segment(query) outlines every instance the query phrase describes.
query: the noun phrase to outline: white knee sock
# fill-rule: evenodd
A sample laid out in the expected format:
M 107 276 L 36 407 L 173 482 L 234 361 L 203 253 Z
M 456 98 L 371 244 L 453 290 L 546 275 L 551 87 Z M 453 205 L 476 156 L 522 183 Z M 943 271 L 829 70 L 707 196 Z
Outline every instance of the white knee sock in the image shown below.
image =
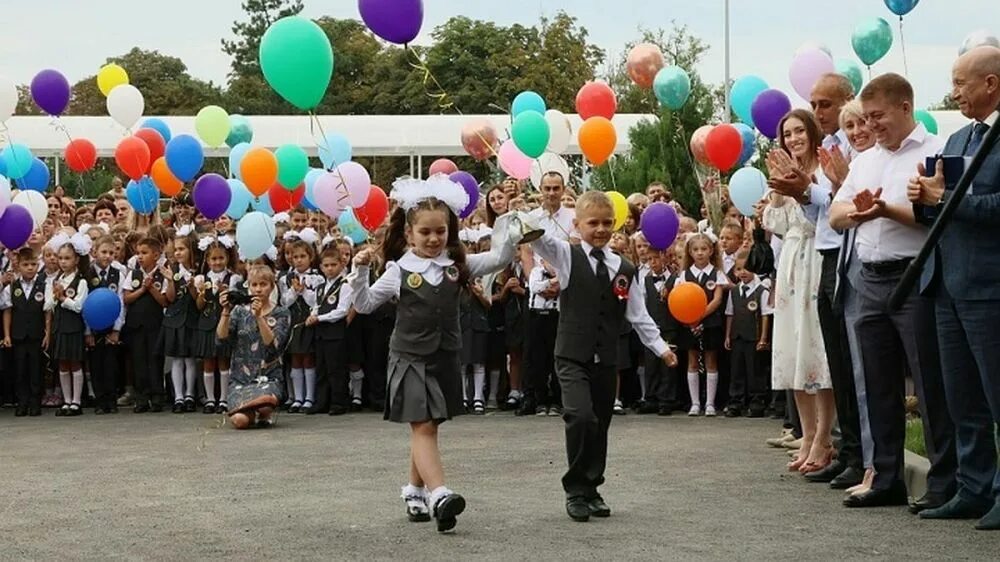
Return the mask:
M 691 372 L 690 370 L 687 374 L 688 385 L 690 397 L 692 405 L 700 405 L 699 388 L 699 374 L 697 371 Z
M 230 371 L 228 370 L 220 370 L 219 376 L 220 378 L 220 395 L 219 400 L 223 402 L 227 402 L 228 391 L 228 387 L 230 375 Z
M 500 374 L 500 370 L 492 370 L 490 373 L 490 381 L 488 397 L 488 401 L 496 401 L 498 393 Z
M 214 370 L 210 371 L 203 371 L 203 377 L 207 402 L 212 403 L 216 402 L 215 393 L 215 375 Z M 225 389 L 223 386 L 222 394 L 225 395 Z
M 350 380 L 349 385 L 352 398 L 360 399 L 362 396 L 362 392 L 364 376 L 364 373 L 362 369 L 350 370 Z
M 60 389 L 62 393 L 63 401 L 66 405 L 72 403 L 72 378 L 70 372 L 66 371 L 59 371 L 60 385 Z
M 78 369 L 72 372 L 73 390 L 73 398 L 72 403 L 77 404 L 81 404 L 81 398 L 84 382 L 84 375 L 82 369 Z
M 183 360 L 185 371 L 185 390 L 184 395 L 193 397 L 197 394 L 196 385 L 197 376 L 196 361 L 194 358 L 186 358 Z
M 718 372 L 712 372 L 707 372 L 706 385 L 706 407 L 708 406 L 715 407 L 715 398 L 717 391 L 718 382 L 719 376 Z
M 183 400 L 184 380 L 184 366 L 183 359 L 171 357 L 166 358 L 171 365 L 170 374 L 171 372 L 171 379 L 174 391 L 174 400 L 175 402 Z
M 294 401 L 301 403 L 304 398 L 304 371 L 300 368 L 292 368 L 291 373 L 292 386 L 293 388 Z
M 482 401 L 483 399 L 485 382 L 485 366 L 482 364 L 473 364 L 474 390 L 474 400 Z
M 305 400 L 309 402 L 314 402 L 315 398 L 316 380 L 316 368 L 304 368 L 305 392 Z

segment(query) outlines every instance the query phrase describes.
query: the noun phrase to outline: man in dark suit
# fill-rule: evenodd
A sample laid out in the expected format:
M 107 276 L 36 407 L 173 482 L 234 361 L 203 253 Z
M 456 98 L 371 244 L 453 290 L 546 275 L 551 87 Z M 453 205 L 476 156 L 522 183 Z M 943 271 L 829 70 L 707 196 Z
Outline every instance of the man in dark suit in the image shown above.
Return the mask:
M 1000 475 L 997 471 L 996 422 L 1000 421 L 1000 335 L 996 328 L 996 320 L 1000 315 L 1000 144 L 993 147 L 965 197 L 961 202 L 925 269 L 921 284 L 922 291 L 934 296 L 947 404 L 956 427 L 959 490 L 952 499 L 940 507 L 923 511 L 919 516 L 926 519 L 980 519 L 976 529 L 1000 530 Z M 974 121 L 948 138 L 944 155 L 973 156 L 979 150 L 988 127 L 996 124 L 1000 102 L 1000 49 L 980 46 L 960 57 L 953 67 L 953 97 L 964 115 Z M 943 161 L 939 160 L 935 176 L 927 178 L 922 165 L 908 187 L 908 195 L 925 219 L 932 219 L 951 194 L 946 190 Z

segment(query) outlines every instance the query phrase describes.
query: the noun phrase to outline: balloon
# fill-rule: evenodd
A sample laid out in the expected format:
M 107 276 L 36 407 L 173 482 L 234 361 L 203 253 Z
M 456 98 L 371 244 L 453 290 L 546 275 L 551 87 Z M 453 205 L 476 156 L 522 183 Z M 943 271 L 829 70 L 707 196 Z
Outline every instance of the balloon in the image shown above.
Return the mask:
M 230 130 L 229 114 L 222 108 L 215 105 L 209 105 L 201 109 L 197 114 L 195 120 L 195 129 L 200 139 L 207 145 L 211 147 L 216 147 L 221 145 L 227 140 Z
M 512 138 L 521 152 L 530 158 L 537 158 L 543 154 L 549 142 L 550 137 L 548 124 L 543 114 L 535 111 L 523 111 L 514 119 L 512 127 Z
M 4 77 L 0 77 L 0 123 L 5 122 L 15 112 L 19 97 L 16 85 L 10 80 Z
M 367 170 L 361 165 L 355 162 L 347 162 L 336 167 L 333 172 L 338 179 L 340 193 L 344 193 L 344 189 L 349 197 L 349 204 L 353 207 L 358 207 L 364 204 L 367 200 L 371 185 L 371 179 Z
M 931 113 L 926 110 L 920 109 L 914 112 L 914 116 L 915 120 L 923 124 L 930 134 L 938 134 L 939 128 L 936 120 Z
M 699 323 L 706 313 L 708 301 L 705 292 L 698 283 L 684 282 L 672 289 L 668 297 L 668 307 L 673 317 L 683 324 L 692 325 Z
M 281 183 L 276 183 L 268 190 L 268 200 L 274 212 L 285 212 L 299 205 L 303 199 L 305 194 L 305 185 L 301 184 L 296 188 L 292 190 L 288 190 Z
M 71 94 L 70 85 L 65 77 L 59 71 L 47 69 L 39 72 L 33 79 L 30 86 L 31 95 L 36 104 L 46 113 L 57 117 L 64 112 L 68 106 Z
M 438 174 L 443 174 L 447 175 L 458 171 L 457 165 L 451 160 L 442 158 L 434 161 L 429 168 L 428 175 L 431 176 Z
M 6 178 L 0 175 L 0 217 L 11 203 L 12 197 L 10 181 Z
M 243 143 L 251 143 L 253 136 L 253 131 L 252 126 L 247 118 L 238 114 L 233 114 L 228 117 L 229 123 L 229 132 L 224 142 L 231 148 Z
M 37 191 L 23 190 L 13 197 L 12 203 L 21 207 L 27 209 L 32 218 L 35 228 L 40 228 L 48 215 L 48 208 L 45 196 Z
M 615 191 L 605 192 L 612 204 L 614 215 L 614 221 L 613 230 L 618 230 L 623 227 L 629 215 L 629 209 L 626 198 L 620 193 Z
M 143 177 L 149 169 L 151 155 L 148 145 L 141 139 L 132 135 L 120 141 L 115 151 L 115 161 L 119 168 L 129 177 L 135 181 Z
M 165 155 L 166 142 L 157 130 L 150 128 L 142 128 L 135 132 L 134 136 L 144 141 L 149 149 L 151 162 L 156 160 Z
M 263 196 L 257 197 L 251 199 L 251 210 L 255 212 L 261 212 L 269 216 L 273 216 L 276 212 L 272 209 L 267 192 Z
M 141 123 L 141 128 L 149 128 L 154 129 L 159 132 L 165 143 L 169 143 L 172 137 L 171 131 L 168 125 L 162 120 L 158 118 L 148 118 Z
M 803 51 L 795 56 L 789 71 L 790 82 L 797 93 L 805 100 L 810 101 L 813 87 L 822 75 L 835 72 L 835 66 L 829 55 L 817 49 Z
M 855 95 L 859 94 L 864 83 L 862 71 L 859 65 L 852 60 L 848 59 L 838 59 L 835 64 L 836 72 L 848 78 L 853 87 Z
M 661 103 L 674 111 L 681 109 L 687 101 L 691 92 L 691 81 L 686 71 L 677 66 L 670 66 L 661 69 L 656 75 L 653 84 L 654 94 Z
M 453 182 L 461 185 L 466 192 L 469 198 L 468 204 L 459 214 L 459 218 L 466 218 L 474 212 L 478 204 L 479 198 L 479 186 L 477 181 L 469 172 L 459 171 L 449 175 L 449 179 Z
M 484 160 L 495 154 L 498 146 L 497 135 L 496 129 L 489 120 L 481 118 L 467 122 L 463 127 L 461 140 L 463 147 L 468 154 L 478 161 Z
M 169 168 L 165 157 L 160 157 L 153 162 L 150 168 L 150 177 L 154 184 L 162 194 L 168 197 L 173 197 L 179 194 L 183 188 L 183 183 L 173 175 Z
M 266 81 L 280 96 L 298 108 L 305 111 L 315 108 L 325 95 L 334 70 L 334 56 L 330 40 L 321 28 L 311 20 L 297 16 L 290 16 L 279 19 L 270 26 L 261 39 L 259 51 L 259 61 Z
M 566 151 L 572 138 L 572 128 L 569 119 L 561 111 L 550 109 L 545 112 L 545 118 L 549 128 L 549 141 L 545 151 L 560 154 Z
M 361 17 L 370 30 L 383 39 L 392 43 L 403 45 L 412 42 L 419 33 L 423 20 L 423 0 L 359 0 L 358 4 Z
M 521 114 L 527 111 L 533 111 L 544 115 L 547 109 L 546 103 L 541 95 L 533 91 L 525 91 L 518 94 L 514 99 L 511 108 L 511 117 L 515 119 Z
M 711 165 L 711 161 L 707 158 L 706 147 L 707 138 L 713 127 L 710 125 L 703 125 L 694 132 L 689 143 L 690 151 L 697 162 L 703 165 Z
M 887 21 L 881 18 L 864 19 L 854 30 L 852 37 L 852 45 L 855 52 L 865 65 L 870 66 L 874 64 L 888 53 L 893 41 L 892 31 Z
M 254 260 L 262 256 L 274 244 L 275 236 L 275 226 L 273 220 L 262 212 L 252 212 L 247 214 L 237 223 L 236 238 L 243 255 L 247 260 Z
M 240 164 L 240 178 L 255 197 L 261 197 L 277 181 L 278 163 L 274 154 L 264 148 L 256 147 L 247 151 Z
M 229 165 L 230 175 L 237 178 L 241 178 L 240 166 L 243 159 L 247 152 L 251 149 L 251 145 L 247 143 L 241 143 L 231 148 L 229 156 Z
M 202 175 L 195 184 L 192 193 L 195 208 L 208 219 L 214 221 L 223 215 L 228 209 L 232 198 L 232 194 L 228 183 L 222 176 L 214 173 Z
M 345 136 L 338 133 L 328 133 L 321 141 L 318 146 L 318 151 L 319 157 L 325 169 L 329 170 L 341 164 L 351 161 L 352 155 L 352 147 L 349 141 Z
M 742 135 L 736 128 L 729 124 L 721 124 L 712 128 L 705 139 L 705 153 L 710 163 L 722 172 L 728 172 L 738 161 L 742 152 Z
M 121 312 L 122 302 L 117 293 L 108 288 L 101 287 L 90 291 L 84 301 L 81 312 L 84 322 L 91 331 L 102 331 L 113 327 Z
M 143 177 L 137 181 L 135 180 L 130 181 L 126 188 L 126 199 L 135 211 L 137 213 L 145 215 L 153 213 L 158 207 L 159 203 L 159 197 L 156 187 L 149 177 Z
M 758 95 L 768 89 L 768 84 L 762 79 L 754 75 L 748 75 L 740 78 L 735 81 L 731 89 L 730 96 L 731 100 L 730 104 L 733 111 L 743 122 L 751 126 L 755 126 L 752 115 L 752 106 Z
M 302 148 L 293 144 L 285 144 L 278 148 L 274 154 L 278 164 L 278 174 L 277 179 L 278 183 L 288 190 L 295 190 L 301 184 L 309 170 L 309 166 L 308 157 Z
M 315 203 L 315 186 L 316 182 L 323 174 L 325 170 L 318 168 L 311 168 L 304 181 L 306 188 L 305 194 L 303 200 L 303 204 L 307 206 L 310 210 L 315 210 L 319 208 Z
M 640 220 L 640 229 L 652 247 L 657 250 L 665 250 L 675 241 L 679 228 L 679 219 L 675 209 L 669 204 L 662 202 L 654 202 L 642 214 Z
M 354 213 L 360 225 L 368 231 L 373 231 L 383 224 L 388 214 L 388 200 L 384 191 L 377 186 L 372 185 L 370 190 L 368 199 L 363 206 L 354 209 Z
M 794 52 L 795 56 L 797 56 L 803 52 L 810 50 L 815 50 L 817 49 L 823 52 L 828 56 L 832 58 L 832 52 L 828 45 L 818 41 L 806 41 Z
M 519 180 L 527 179 L 531 175 L 532 160 L 519 151 L 513 140 L 506 140 L 501 145 L 498 154 L 498 161 L 500 166 L 503 171 L 512 177 Z
M 313 202 L 318 207 L 326 214 L 332 218 L 337 217 L 348 205 L 348 195 L 339 188 L 342 184 L 340 179 L 334 172 L 324 172 L 316 181 L 314 188 L 314 195 Z
M 588 119 L 583 123 L 578 133 L 578 142 L 582 152 L 593 165 L 598 166 L 606 162 L 614 152 L 617 142 L 617 134 L 611 121 L 601 116 L 596 116 Z
M 919 0 L 885 0 L 886 7 L 895 14 L 901 17 L 904 16 L 914 9 L 919 2 Z
M 980 46 L 991 46 L 1000 48 L 1000 39 L 988 31 L 984 30 L 979 30 L 973 32 L 966 36 L 959 50 L 959 56 L 963 55 L 970 50 Z M 0 121 L 4 118 L 6 114 L 0 113 Z M 16 97 L 14 104 L 16 106 Z
M 129 77 L 125 69 L 117 64 L 111 63 L 103 66 L 99 71 L 97 75 L 97 80 L 98 88 L 106 98 L 114 88 L 120 85 L 129 84 Z
M 536 188 L 540 188 L 542 179 L 545 174 L 551 172 L 559 173 L 565 182 L 568 182 L 570 171 L 569 166 L 565 159 L 558 155 L 553 153 L 546 153 L 532 163 L 531 177 L 531 182 Z
M 138 120 L 142 116 L 144 109 L 144 100 L 143 96 L 139 90 L 130 84 L 124 84 L 114 88 L 107 97 L 106 105 L 109 114 L 112 118 L 126 129 L 130 129 Z
M 204 153 L 200 142 L 190 135 L 182 134 L 171 139 L 166 145 L 165 158 L 170 171 L 179 181 L 186 182 L 193 180 L 204 164 Z
M 356 244 L 363 243 L 367 238 L 367 233 L 362 227 L 355 216 L 352 208 L 347 208 L 342 211 L 337 220 L 337 224 L 342 234 L 352 240 Z
M 253 197 L 243 182 L 237 179 L 228 179 L 227 181 L 231 194 L 230 203 L 225 214 L 233 220 L 239 220 L 246 214 Z
M 737 165 L 742 166 L 752 157 L 756 149 L 756 136 L 753 128 L 744 123 L 735 123 L 733 125 L 741 135 L 742 141 L 742 150 Z
M 30 171 L 31 166 L 34 161 L 34 157 L 29 148 L 23 144 L 15 143 L 6 147 L 3 151 L 3 157 L 6 170 L 6 176 L 12 180 L 20 179 Z
M 752 108 L 753 122 L 758 130 L 764 135 L 772 140 L 778 138 L 778 125 L 780 121 L 791 109 L 791 102 L 784 93 L 774 88 L 761 93 L 753 103 Z
M 50 178 L 50 172 L 46 164 L 40 158 L 35 158 L 28 173 L 17 182 L 21 189 L 31 190 L 44 193 L 48 186 Z
M 587 82 L 579 91 L 576 97 L 575 104 L 576 109 L 581 119 L 586 120 L 594 116 L 600 116 L 610 120 L 614 116 L 617 106 L 615 94 L 608 84 L 601 82 Z
M 97 158 L 96 148 L 92 142 L 86 139 L 73 139 L 66 147 L 64 151 L 64 158 L 69 168 L 75 172 L 82 173 L 90 170 L 95 166 Z
M 763 198 L 767 187 L 765 175 L 758 169 L 751 167 L 747 167 L 736 171 L 730 179 L 729 184 L 729 193 L 731 201 L 744 216 L 754 216 L 753 206 Z
M 658 46 L 650 43 L 640 43 L 631 49 L 627 58 L 626 67 L 629 77 L 640 89 L 649 89 L 653 86 L 655 78 L 664 66 L 664 58 L 662 52 Z
M 0 218 L 0 241 L 6 248 L 13 249 L 17 249 L 24 245 L 29 239 L 34 228 L 33 218 L 27 209 L 17 204 L 13 204 L 7 207 Z

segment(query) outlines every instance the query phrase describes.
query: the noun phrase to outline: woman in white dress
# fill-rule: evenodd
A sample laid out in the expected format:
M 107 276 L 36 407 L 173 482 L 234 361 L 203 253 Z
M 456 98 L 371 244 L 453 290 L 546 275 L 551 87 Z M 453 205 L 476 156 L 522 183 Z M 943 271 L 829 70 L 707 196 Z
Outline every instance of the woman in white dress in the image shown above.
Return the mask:
M 803 208 L 796 199 L 771 191 L 763 215 L 764 227 L 782 238 L 783 246 L 777 266 L 774 289 L 775 293 L 772 371 L 773 390 L 793 390 L 802 426 L 803 438 L 799 455 L 788 467 L 790 471 L 806 473 L 822 469 L 832 461 L 833 449 L 831 435 L 835 412 L 831 380 L 819 320 L 817 304 L 822 264 L 821 256 L 815 250 L 815 216 L 811 222 Z M 772 151 L 767 158 L 771 177 L 793 174 L 795 167 L 810 176 L 822 176 L 816 151 L 821 145 L 821 132 L 810 112 L 800 109 L 789 112 L 779 124 L 780 149 Z

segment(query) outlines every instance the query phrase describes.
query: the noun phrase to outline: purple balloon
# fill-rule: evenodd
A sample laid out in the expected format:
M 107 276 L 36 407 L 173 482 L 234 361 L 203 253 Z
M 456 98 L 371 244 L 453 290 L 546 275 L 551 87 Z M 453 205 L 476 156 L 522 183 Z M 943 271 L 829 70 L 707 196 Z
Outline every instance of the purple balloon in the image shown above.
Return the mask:
M 17 204 L 10 204 L 0 217 L 0 241 L 6 248 L 13 249 L 17 249 L 23 246 L 30 238 L 34 225 L 32 217 L 27 208 Z
M 423 18 L 423 0 L 358 0 L 360 14 L 366 25 L 377 35 L 387 41 L 397 44 L 406 44 L 414 40 L 421 29 Z
M 65 77 L 58 71 L 51 69 L 47 69 L 38 73 L 32 80 L 30 87 L 32 98 L 39 107 L 48 114 L 55 116 L 62 114 L 68 106 L 71 92 L 70 85 Z
M 232 194 L 227 180 L 219 174 L 210 173 L 200 177 L 194 187 L 192 195 L 196 209 L 209 219 L 214 221 L 226 213 L 231 201 Z
M 665 202 L 657 202 L 650 205 L 642 214 L 640 220 L 640 229 L 653 249 L 660 250 L 667 250 L 676 238 L 679 228 L 679 218 L 674 208 Z
M 463 187 L 469 196 L 469 203 L 465 209 L 459 214 L 459 218 L 467 218 L 476 209 L 480 196 L 478 187 L 478 183 L 474 177 L 467 172 L 459 171 L 449 175 L 449 179 L 453 182 L 457 183 Z
M 770 89 L 759 94 L 752 104 L 751 111 L 754 124 L 763 135 L 773 140 L 778 137 L 778 126 L 781 120 L 791 109 L 790 99 L 780 90 Z

